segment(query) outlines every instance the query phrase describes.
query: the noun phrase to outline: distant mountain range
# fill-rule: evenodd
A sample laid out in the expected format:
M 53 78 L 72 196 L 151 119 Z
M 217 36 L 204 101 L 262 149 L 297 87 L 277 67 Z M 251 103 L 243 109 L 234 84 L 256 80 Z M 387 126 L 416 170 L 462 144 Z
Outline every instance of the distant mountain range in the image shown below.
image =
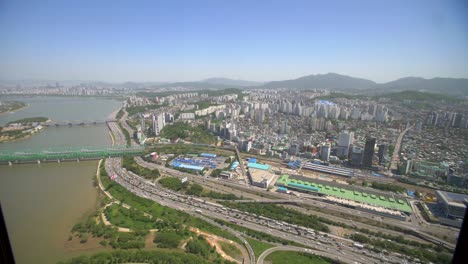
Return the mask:
M 202 81 L 200 82 L 204 83 L 215 84 L 219 84 L 229 86 L 240 86 L 244 87 L 253 86 L 259 86 L 263 84 L 264 83 L 251 81 L 241 80 L 235 80 L 227 78 L 210 78 Z
M 334 73 L 324 74 L 310 75 L 291 80 L 278 81 L 268 82 L 261 87 L 266 88 L 278 88 L 301 89 L 323 89 L 338 90 L 361 89 L 369 89 L 375 87 L 376 83 L 372 81 L 365 79 L 351 77 Z
M 190 82 L 182 82 L 166 83 L 157 86 L 160 87 L 168 88 L 173 87 L 180 87 L 196 89 L 213 89 L 236 88 L 241 88 L 259 86 L 264 83 L 249 81 L 241 80 L 237 80 L 226 78 L 210 78 L 205 80 Z
M 408 78 L 403 78 L 390 82 L 378 85 L 377 89 L 385 91 L 401 91 L 406 90 L 425 91 L 430 92 L 441 93 L 451 95 L 457 95 L 468 96 L 468 79 L 456 78 L 436 78 L 428 79 L 413 77 L 406 77 Z
M 189 82 L 174 82 L 170 83 L 146 82 L 128 82 L 116 84 L 92 81 L 57 81 L 61 84 L 77 84 L 81 83 L 94 84 L 103 87 L 120 87 L 130 89 L 137 89 L 142 88 L 146 89 L 161 88 L 169 89 L 174 88 L 197 89 L 220 89 L 233 88 L 256 89 L 274 89 L 278 88 L 295 89 L 323 89 L 343 91 L 371 94 L 378 94 L 402 91 L 407 90 L 440 93 L 455 96 L 468 96 L 468 79 L 456 78 L 437 78 L 427 79 L 416 77 L 408 77 L 385 83 L 377 83 L 370 80 L 332 73 L 323 74 L 310 75 L 291 80 L 275 81 L 263 83 L 243 80 L 237 80 L 225 78 L 211 78 L 199 81 Z M 16 81 L 17 84 L 25 84 L 38 83 L 38 81 Z M 43 80 L 39 83 L 47 84 L 45 83 L 55 84 L 55 81 Z M 0 84 L 13 84 L 15 81 L 0 81 Z
M 416 77 L 408 77 L 385 83 L 376 83 L 370 80 L 342 75 L 334 73 L 311 75 L 291 80 L 269 82 L 263 85 L 262 88 L 279 88 L 302 89 L 323 89 L 371 93 L 376 94 L 394 92 L 406 90 L 423 91 L 448 94 L 451 95 L 461 95 L 468 96 L 468 79 L 446 78 L 437 78 L 427 79 Z
M 210 89 L 238 88 L 255 89 L 275 89 L 279 88 L 296 89 L 323 89 L 343 91 L 376 94 L 395 92 L 406 90 L 423 91 L 448 94 L 458 96 L 456 95 L 468 96 L 468 79 L 444 78 L 437 78 L 427 79 L 415 77 L 408 77 L 385 83 L 377 83 L 370 80 L 332 73 L 311 75 L 289 80 L 267 82 L 263 84 L 249 81 L 239 80 L 235 80 L 224 78 L 212 78 L 197 82 L 192 82 L 170 83 L 159 85 L 159 87 L 180 87 L 196 89 L 201 89 L 205 88 Z

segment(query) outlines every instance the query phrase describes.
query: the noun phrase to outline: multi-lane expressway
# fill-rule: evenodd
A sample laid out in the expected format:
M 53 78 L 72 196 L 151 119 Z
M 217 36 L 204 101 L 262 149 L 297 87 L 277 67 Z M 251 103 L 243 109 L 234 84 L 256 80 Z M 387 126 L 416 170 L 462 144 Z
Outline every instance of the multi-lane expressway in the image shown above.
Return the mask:
M 355 261 L 366 263 L 373 263 L 376 261 L 383 261 L 385 257 L 367 250 L 354 248 L 350 240 L 328 234 L 313 231 L 306 228 L 275 220 L 260 216 L 255 216 L 235 209 L 223 208 L 221 205 L 204 201 L 198 198 L 180 194 L 163 188 L 140 177 L 122 168 L 120 162 L 119 158 L 106 159 L 106 169 L 110 175 L 118 175 L 115 181 L 137 195 L 143 197 L 148 198 L 166 206 L 179 210 L 185 211 L 195 216 L 206 219 L 206 217 L 216 219 L 233 221 L 242 226 L 301 244 L 311 248 L 327 252 L 333 255 L 335 260 L 343 260 L 336 252 L 343 252 L 342 255 L 347 255 Z M 387 256 L 385 261 L 391 263 L 400 263 L 404 260 L 396 256 Z M 251 256 L 250 263 L 254 263 Z M 353 263 L 345 260 L 343 261 L 347 263 Z M 248 248 L 248 243 L 244 242 Z M 360 257 L 364 260 L 359 261 Z
M 436 244 L 441 244 L 450 249 L 454 249 L 454 245 L 432 235 L 427 232 L 427 228 L 419 225 L 417 221 L 407 222 L 385 217 L 378 216 L 374 214 L 361 211 L 336 205 L 324 202 L 318 197 L 312 195 L 302 194 L 300 198 L 292 198 L 302 200 L 302 204 L 315 207 L 320 207 L 338 213 L 346 213 L 348 214 L 366 218 L 376 221 L 384 221 L 384 222 L 404 229 L 413 231 L 420 238 Z M 204 177 L 199 177 L 157 164 L 144 161 L 142 158 L 138 157 L 134 159 L 141 166 L 152 169 L 157 169 L 172 176 L 182 178 L 187 177 L 195 182 L 203 185 L 207 185 L 215 189 L 229 186 L 234 189 L 231 192 L 237 195 L 243 195 L 247 192 L 257 191 L 260 192 L 265 192 L 265 190 L 251 186 L 247 186 L 236 182 L 219 180 L 214 178 Z M 356 221 L 352 224 L 360 228 L 364 228 L 378 232 L 389 233 L 395 235 L 399 235 L 403 234 L 391 230 L 370 225 Z M 287 194 L 268 192 L 268 195 L 274 197 L 279 200 L 286 200 L 291 199 L 291 196 Z M 350 222 L 337 216 L 329 215 L 321 215 L 338 222 Z M 319 215 L 324 214 L 319 212 L 313 212 Z

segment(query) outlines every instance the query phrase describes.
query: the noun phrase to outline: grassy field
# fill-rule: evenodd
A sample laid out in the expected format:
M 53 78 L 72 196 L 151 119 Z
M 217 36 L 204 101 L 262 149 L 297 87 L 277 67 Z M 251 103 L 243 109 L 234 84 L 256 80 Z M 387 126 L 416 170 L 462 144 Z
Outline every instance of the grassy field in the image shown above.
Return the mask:
M 159 229 L 169 226 L 166 222 L 161 221 L 157 221 L 149 218 L 139 211 L 132 209 L 127 209 L 117 204 L 113 204 L 105 209 L 104 211 L 107 218 L 111 223 L 117 226 L 127 228 L 134 230 L 140 230 Z
M 8 122 L 7 125 L 15 123 L 19 123 L 26 124 L 38 122 L 41 123 L 41 122 L 45 122 L 49 119 L 46 117 L 32 117 L 28 118 L 25 118 L 13 121 Z
M 219 244 L 225 253 L 235 259 L 243 258 L 242 257 L 242 252 L 234 245 L 226 242 L 220 241 L 219 240 Z
M 334 263 L 323 257 L 313 255 L 296 252 L 284 251 L 278 251 L 270 254 L 266 257 L 265 261 L 268 261 L 273 264 L 285 264 L 283 263 L 292 264 L 325 264 Z
M 179 138 L 192 142 L 197 143 L 208 144 L 212 144 L 216 142 L 216 138 L 211 132 L 201 125 L 194 127 L 188 124 L 180 122 L 175 123 L 171 125 L 165 125 L 161 132 L 161 137 L 168 138 L 172 140 Z
M 274 247 L 274 245 L 269 243 L 260 241 L 255 239 L 247 238 L 245 239 L 248 241 L 252 248 L 254 252 L 256 257 L 260 256 L 264 251 L 270 248 Z
M 162 145 L 152 146 L 146 151 L 148 154 L 154 151 L 161 153 L 171 153 L 177 155 L 189 153 L 194 154 L 200 154 L 205 152 L 212 153 L 226 157 L 235 155 L 235 152 L 233 150 L 223 149 L 217 148 L 213 146 L 200 146 L 189 144 L 160 144 Z
M 237 242 L 243 244 L 238 238 L 226 231 L 216 226 L 214 226 L 198 218 L 191 216 L 185 212 L 173 209 L 159 204 L 153 201 L 137 196 L 109 178 L 105 170 L 103 165 L 101 165 L 101 180 L 105 189 L 111 193 L 114 198 L 127 204 L 140 211 L 145 212 L 151 215 L 155 218 L 160 219 L 172 226 L 175 227 L 182 225 L 193 226 L 209 233 L 215 234 Z

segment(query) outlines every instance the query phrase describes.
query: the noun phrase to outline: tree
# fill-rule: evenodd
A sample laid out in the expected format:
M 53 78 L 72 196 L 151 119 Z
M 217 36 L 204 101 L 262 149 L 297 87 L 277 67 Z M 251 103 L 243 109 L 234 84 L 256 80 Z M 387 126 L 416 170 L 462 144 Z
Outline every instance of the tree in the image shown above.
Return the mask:
M 88 234 L 86 233 L 81 233 L 80 236 L 80 243 L 86 243 L 88 239 Z
M 191 195 L 200 196 L 203 191 L 203 187 L 201 185 L 197 184 L 193 184 L 187 191 L 186 193 L 189 195 Z

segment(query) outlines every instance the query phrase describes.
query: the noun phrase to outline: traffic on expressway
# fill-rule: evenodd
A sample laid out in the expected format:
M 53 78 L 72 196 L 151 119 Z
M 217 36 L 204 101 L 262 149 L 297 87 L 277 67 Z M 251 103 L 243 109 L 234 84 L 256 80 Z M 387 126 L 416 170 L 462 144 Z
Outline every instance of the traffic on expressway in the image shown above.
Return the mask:
M 340 214 L 344 213 L 369 219 L 379 221 L 383 221 L 406 230 L 410 230 L 424 240 L 434 243 L 443 245 L 449 249 L 453 249 L 454 245 L 432 235 L 427 232 L 430 227 L 429 222 L 425 225 L 417 224 L 419 223 L 414 214 L 411 217 L 411 221 L 405 221 L 397 220 L 392 218 L 379 216 L 371 213 L 357 210 L 351 208 L 347 208 L 327 202 L 318 196 L 302 193 L 300 197 L 291 197 L 291 195 L 277 192 L 268 192 L 268 195 L 283 200 L 299 201 L 299 203 L 310 206 L 323 208 Z M 157 169 L 174 177 L 182 178 L 186 177 L 196 183 L 210 187 L 215 190 L 222 190 L 240 196 L 248 196 L 250 192 L 263 192 L 266 190 L 237 182 L 222 180 L 218 178 L 204 177 L 195 177 L 194 175 L 153 163 L 144 161 L 141 157 L 134 158 L 139 166 L 151 169 Z M 356 221 L 352 224 L 360 228 L 364 228 L 378 232 L 383 232 L 395 235 L 399 235 L 399 233 L 390 230 Z M 349 221 L 334 215 L 314 211 L 314 214 L 325 217 L 338 222 L 349 223 Z M 442 232 L 452 229 L 448 227 L 438 226 Z M 275 199 L 268 202 L 276 203 Z M 258 196 L 253 200 L 259 201 Z
M 105 163 L 105 167 L 108 175 L 115 175 L 115 181 L 136 195 L 153 200 L 161 205 L 184 211 L 200 218 L 206 219 L 208 218 L 226 220 L 242 226 L 301 244 L 306 247 L 327 253 L 328 257 L 347 263 L 371 263 L 383 261 L 390 263 L 404 263 L 407 261 L 400 256 L 378 254 L 366 249 L 362 249 L 354 246 L 353 241 L 336 236 L 315 231 L 296 225 L 278 221 L 261 216 L 254 215 L 234 209 L 226 208 L 221 205 L 203 200 L 192 196 L 180 194 L 166 189 L 122 168 L 120 158 L 108 158 Z M 243 240 L 245 245 L 250 253 L 250 263 L 255 263 L 255 258 L 247 242 Z M 237 236 L 241 235 L 232 229 L 228 232 L 234 233 Z

